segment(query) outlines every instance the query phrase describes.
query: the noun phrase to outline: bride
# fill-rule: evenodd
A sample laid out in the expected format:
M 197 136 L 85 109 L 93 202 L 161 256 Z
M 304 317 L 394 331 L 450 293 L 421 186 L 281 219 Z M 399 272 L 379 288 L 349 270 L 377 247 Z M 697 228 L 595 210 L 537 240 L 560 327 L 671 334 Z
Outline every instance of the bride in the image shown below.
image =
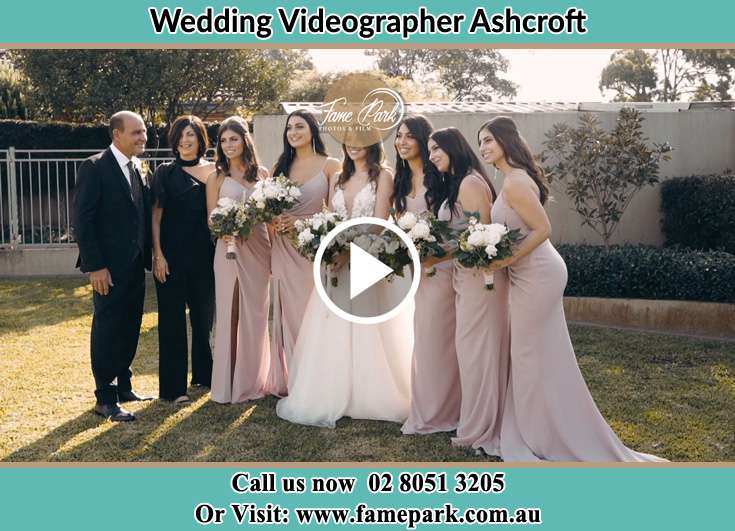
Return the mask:
M 279 417 L 295 423 L 333 428 L 340 417 L 404 422 L 408 415 L 410 391 L 410 368 L 413 345 L 413 304 L 397 316 L 381 324 L 371 325 L 354 324 L 332 313 L 313 289 L 309 300 L 294 351 L 288 386 L 288 396 L 278 402 L 276 410 Z M 384 156 L 382 142 L 364 148 L 343 146 L 344 158 L 342 172 L 330 179 L 330 207 L 347 219 L 365 216 L 388 218 L 392 189 L 392 177 L 383 164 Z M 378 315 L 393 300 L 406 291 L 400 283 L 411 282 L 409 278 L 397 277 L 391 282 L 384 280 L 350 302 L 347 257 L 343 256 L 338 268 L 338 287 L 325 286 L 330 299 L 351 313 Z

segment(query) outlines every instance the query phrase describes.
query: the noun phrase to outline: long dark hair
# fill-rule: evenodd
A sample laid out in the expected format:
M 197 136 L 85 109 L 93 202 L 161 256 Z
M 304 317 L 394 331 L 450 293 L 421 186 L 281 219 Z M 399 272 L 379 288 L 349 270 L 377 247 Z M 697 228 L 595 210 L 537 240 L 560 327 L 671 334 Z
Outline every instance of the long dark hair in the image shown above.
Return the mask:
M 418 143 L 424 171 L 424 186 L 426 190 L 424 197 L 429 209 L 436 214 L 446 195 L 444 183 L 440 174 L 429 158 L 427 143 L 429 138 L 433 131 L 433 127 L 429 120 L 421 115 L 408 115 L 401 121 L 396 129 L 396 135 L 400 126 L 405 125 Z M 412 174 L 408 162 L 402 159 L 396 150 L 395 174 L 393 192 L 391 200 L 398 213 L 405 213 L 407 206 L 406 196 L 412 191 Z
M 292 116 L 297 116 L 303 118 L 309 126 L 312 138 L 312 146 L 315 153 L 324 156 L 328 156 L 319 129 L 318 123 L 315 117 L 311 112 L 299 108 L 288 115 L 282 136 L 283 150 L 274 167 L 273 176 L 282 175 L 289 176 L 290 170 L 296 155 L 296 151 L 289 143 L 287 137 L 287 129 L 288 123 Z
M 540 193 L 540 201 L 543 206 L 549 197 L 549 189 L 544 171 L 537 163 L 527 143 L 519 133 L 516 123 L 510 117 L 499 116 L 484 123 L 478 131 L 478 142 L 480 133 L 484 130 L 488 130 L 503 150 L 506 162 L 512 167 L 525 170 L 537 185 Z
M 468 142 L 457 128 L 449 127 L 434 131 L 429 137 L 449 156 L 449 167 L 447 172 L 443 174 L 446 187 L 446 200 L 451 212 L 457 214 L 456 205 L 461 183 L 466 176 L 473 172 L 479 174 L 489 187 L 494 200 L 496 194 L 495 189 L 485 170 L 483 165 Z
M 218 174 L 229 176 L 231 170 L 229 161 L 222 149 L 220 140 L 223 133 L 229 130 L 234 132 L 242 138 L 244 144 L 241 159 L 245 167 L 245 172 L 244 176 L 247 182 L 256 182 L 258 174 L 259 163 L 254 144 L 248 131 L 248 126 L 246 121 L 242 118 L 238 116 L 231 116 L 223 121 L 219 127 L 216 154 L 216 167 Z
M 203 157 L 209 146 L 209 140 L 206 127 L 199 117 L 192 115 L 184 115 L 176 118 L 172 124 L 168 133 L 168 141 L 170 149 L 175 157 L 179 157 L 178 149 L 178 145 L 181 139 L 183 132 L 186 127 L 191 126 L 196 135 L 198 142 L 197 158 Z
M 377 184 L 380 173 L 386 168 L 385 163 L 385 154 L 382 142 L 378 142 L 365 148 L 367 150 L 366 159 L 368 170 L 368 181 Z M 343 154 L 344 157 L 341 172 L 335 185 L 335 189 L 344 185 L 355 173 L 355 162 L 348 156 L 346 144 L 342 144 Z

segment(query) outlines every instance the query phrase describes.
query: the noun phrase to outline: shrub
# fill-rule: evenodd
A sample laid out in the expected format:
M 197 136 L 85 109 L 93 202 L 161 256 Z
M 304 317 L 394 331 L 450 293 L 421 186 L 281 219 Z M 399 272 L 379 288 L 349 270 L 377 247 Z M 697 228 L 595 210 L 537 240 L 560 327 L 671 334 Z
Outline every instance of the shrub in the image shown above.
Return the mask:
M 735 175 L 707 175 L 675 178 L 664 182 L 661 189 L 662 227 L 666 246 L 679 245 L 692 249 L 707 250 L 721 250 L 735 254 Z
M 681 300 L 735 303 L 735 256 L 728 253 L 714 251 L 704 252 L 678 248 L 660 248 L 638 245 L 611 246 L 608 250 L 603 246 L 581 245 L 562 245 L 557 248 L 567 264 L 569 278 L 565 295 L 572 296 Z

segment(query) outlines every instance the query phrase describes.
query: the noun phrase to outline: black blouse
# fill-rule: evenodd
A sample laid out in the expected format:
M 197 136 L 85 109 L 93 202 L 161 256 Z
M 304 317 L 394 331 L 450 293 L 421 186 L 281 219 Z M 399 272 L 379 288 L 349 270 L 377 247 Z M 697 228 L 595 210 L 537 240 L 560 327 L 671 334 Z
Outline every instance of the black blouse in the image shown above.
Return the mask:
M 174 162 L 160 165 L 155 171 L 151 188 L 155 205 L 163 209 L 160 230 L 161 248 L 170 267 L 196 265 L 211 266 L 214 254 L 214 246 L 207 222 L 206 190 L 205 184 L 186 172 L 180 165 Z

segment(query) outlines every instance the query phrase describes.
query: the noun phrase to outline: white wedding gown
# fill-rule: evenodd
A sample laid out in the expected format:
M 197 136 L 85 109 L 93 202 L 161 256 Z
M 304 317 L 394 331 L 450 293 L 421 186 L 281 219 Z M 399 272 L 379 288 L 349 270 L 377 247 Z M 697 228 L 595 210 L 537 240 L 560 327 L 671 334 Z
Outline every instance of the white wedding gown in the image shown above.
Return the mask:
M 354 324 L 337 316 L 328 309 L 314 290 L 309 299 L 289 369 L 288 396 L 278 402 L 276 410 L 279 417 L 298 424 L 333 427 L 341 417 L 402 422 L 407 419 L 409 408 L 411 359 L 413 347 L 413 301 L 397 316 L 381 324 L 371 325 Z M 400 283 L 410 282 L 410 275 L 389 281 L 384 280 L 360 296 L 360 315 L 379 314 L 407 291 Z M 347 219 L 374 215 L 376 199 L 376 186 L 369 182 L 355 197 L 351 215 L 347 211 L 342 190 L 338 188 L 332 201 L 335 210 Z M 331 299 L 344 309 L 351 308 L 348 290 L 349 269 L 344 266 L 338 276 L 338 286 L 333 288 L 329 282 L 326 289 Z

